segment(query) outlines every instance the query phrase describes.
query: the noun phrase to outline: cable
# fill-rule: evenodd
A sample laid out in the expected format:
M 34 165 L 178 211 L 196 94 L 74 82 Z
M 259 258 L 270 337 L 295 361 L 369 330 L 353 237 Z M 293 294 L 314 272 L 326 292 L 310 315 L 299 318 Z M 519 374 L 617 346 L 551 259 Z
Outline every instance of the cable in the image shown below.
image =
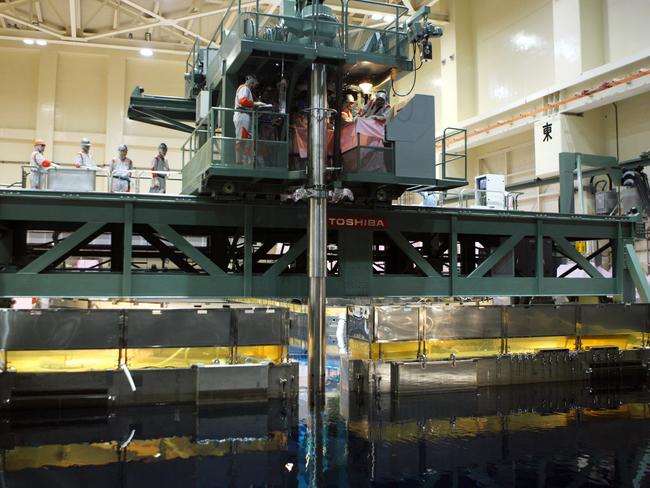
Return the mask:
M 422 67 L 423 63 L 421 61 L 420 66 L 416 66 L 417 45 L 413 41 L 413 58 L 412 62 L 413 62 L 415 68 L 414 73 L 414 77 L 412 85 L 408 92 L 405 94 L 399 94 L 395 89 L 394 82 L 391 78 L 391 89 L 394 95 L 401 97 L 406 97 L 410 95 L 413 91 L 415 87 L 416 83 L 417 75 L 417 71 Z

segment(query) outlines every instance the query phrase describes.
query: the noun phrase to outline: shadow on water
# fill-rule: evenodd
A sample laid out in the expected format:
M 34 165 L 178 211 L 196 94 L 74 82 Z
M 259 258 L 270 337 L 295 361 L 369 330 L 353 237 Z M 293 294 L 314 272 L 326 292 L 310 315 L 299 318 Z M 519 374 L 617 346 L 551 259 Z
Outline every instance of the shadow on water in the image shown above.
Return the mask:
M 296 404 L 279 402 L 224 407 L 164 406 L 111 410 L 23 411 L 5 412 L 0 433 L 2 456 L 2 487 L 70 486 L 101 487 L 154 486 L 388 486 L 401 485 L 432 486 L 650 486 L 650 393 L 645 387 L 572 384 L 554 384 L 486 389 L 468 392 L 405 397 L 393 401 L 389 396 L 361 396 L 341 390 L 334 374 L 323 401 L 322 415 L 312 416 L 307 408 L 305 390 Z

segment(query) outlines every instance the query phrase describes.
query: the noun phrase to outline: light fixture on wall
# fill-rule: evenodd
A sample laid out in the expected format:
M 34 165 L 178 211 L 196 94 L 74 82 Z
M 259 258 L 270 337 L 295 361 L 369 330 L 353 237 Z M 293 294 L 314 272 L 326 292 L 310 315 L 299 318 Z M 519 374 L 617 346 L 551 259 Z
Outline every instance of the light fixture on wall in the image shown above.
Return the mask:
M 380 13 L 376 13 L 371 16 L 371 18 L 374 22 L 375 21 L 381 20 L 383 17 L 384 16 Z
M 23 39 L 23 43 L 27 45 L 32 45 L 36 42 L 32 39 Z
M 383 17 L 383 20 L 386 22 L 393 22 L 395 20 L 395 16 L 393 15 L 387 15 Z
M 38 39 L 37 41 L 36 39 L 36 44 L 39 46 L 44 47 L 42 46 L 47 46 L 47 41 L 42 39 Z

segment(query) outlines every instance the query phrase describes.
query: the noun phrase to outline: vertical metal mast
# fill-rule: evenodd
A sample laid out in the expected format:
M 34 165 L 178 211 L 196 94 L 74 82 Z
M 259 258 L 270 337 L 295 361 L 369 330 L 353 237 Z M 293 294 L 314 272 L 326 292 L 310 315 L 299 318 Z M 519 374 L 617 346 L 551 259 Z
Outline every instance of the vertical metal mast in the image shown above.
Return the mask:
M 325 183 L 325 171 L 327 159 L 326 136 L 327 103 L 326 74 L 326 65 L 313 62 L 311 70 L 311 81 L 310 85 L 311 101 L 309 128 L 309 144 L 310 149 L 308 179 L 312 194 L 309 200 L 309 291 L 308 314 L 309 337 L 308 342 L 308 369 L 310 405 L 319 404 L 315 400 L 323 393 L 325 384 L 325 349 L 326 265 L 326 250 L 327 240 L 326 215 L 327 205 Z

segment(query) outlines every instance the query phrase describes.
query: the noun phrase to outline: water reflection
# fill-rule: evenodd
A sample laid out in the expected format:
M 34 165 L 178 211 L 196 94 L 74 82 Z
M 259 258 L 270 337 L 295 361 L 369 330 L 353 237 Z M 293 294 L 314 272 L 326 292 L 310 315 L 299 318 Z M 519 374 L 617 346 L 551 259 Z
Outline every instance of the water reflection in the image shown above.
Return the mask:
M 94 487 L 162 486 L 393 486 L 398 483 L 420 486 L 646 486 L 650 485 L 650 393 L 644 388 L 615 388 L 565 384 L 551 384 L 401 398 L 394 402 L 388 397 L 362 397 L 342 391 L 334 381 L 324 399 L 322 415 L 310 417 L 303 394 L 298 405 L 276 402 L 260 405 L 198 409 L 190 406 L 123 409 L 116 411 L 16 412 L 5 414 L 1 436 L 3 486 L 90 486 Z

